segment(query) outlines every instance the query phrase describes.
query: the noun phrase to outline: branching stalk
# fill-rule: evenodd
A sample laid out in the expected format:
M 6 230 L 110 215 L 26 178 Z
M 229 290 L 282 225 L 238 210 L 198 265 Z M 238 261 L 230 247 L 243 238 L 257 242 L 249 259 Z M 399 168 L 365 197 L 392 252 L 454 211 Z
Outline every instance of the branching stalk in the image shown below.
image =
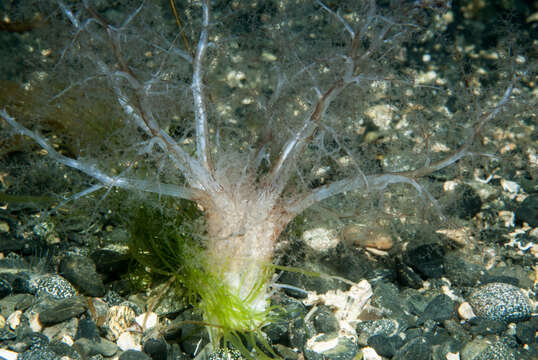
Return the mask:
M 203 18 L 202 27 L 193 63 L 192 90 L 194 101 L 195 122 L 196 136 L 197 158 L 210 175 L 214 170 L 211 159 L 209 140 L 208 120 L 204 94 L 203 89 L 203 63 L 208 45 L 209 9 L 209 2 L 206 0 L 202 2 Z

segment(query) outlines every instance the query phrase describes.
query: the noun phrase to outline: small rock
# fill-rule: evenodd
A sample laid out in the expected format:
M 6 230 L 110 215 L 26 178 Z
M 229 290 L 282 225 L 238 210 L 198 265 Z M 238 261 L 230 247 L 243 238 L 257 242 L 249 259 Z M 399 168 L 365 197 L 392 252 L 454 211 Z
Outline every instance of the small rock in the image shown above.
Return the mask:
M 144 330 L 142 331 L 156 327 L 158 324 L 158 318 L 157 314 L 153 312 L 148 312 L 150 313 L 144 313 L 140 315 L 135 318 L 136 323 Z
M 299 360 L 299 354 L 297 350 L 280 344 L 277 344 L 273 345 L 273 348 L 278 355 L 283 359 L 290 360 Z
M 516 332 L 516 336 L 518 340 L 521 344 L 530 344 L 538 342 L 536 336 L 538 329 L 538 318 L 535 318 L 528 321 L 517 324 Z
M 0 299 L 1 299 L 9 295 L 13 292 L 13 289 L 10 283 L 6 280 L 2 278 L 0 278 Z
M 31 278 L 28 284 L 29 288 L 35 295 L 39 297 L 46 296 L 50 296 L 57 299 L 65 299 L 73 297 L 76 295 L 76 291 L 73 287 L 67 280 L 60 276 L 55 274 L 43 274 Z
M 375 320 L 360 322 L 357 324 L 356 331 L 359 336 L 359 344 L 364 345 L 367 343 L 367 339 L 373 336 L 380 335 L 387 337 L 391 337 L 397 335 L 400 327 L 398 321 L 391 319 L 382 319 L 378 320 Z
M 353 360 L 358 350 L 357 344 L 354 338 L 333 333 L 330 334 L 318 334 L 308 340 L 304 349 L 304 354 L 307 360 L 321 360 L 325 359 L 344 360 Z
M 104 281 L 108 281 L 118 279 L 120 278 L 120 275 L 126 272 L 129 266 L 129 256 L 116 251 L 104 249 L 99 249 L 92 253 L 90 257 L 93 261 L 96 267 L 96 271 L 101 274 L 105 277 Z
M 62 360 L 83 360 L 80 354 L 73 349 L 70 344 L 60 341 L 53 341 L 48 345 L 47 349 L 52 351 L 56 354 L 61 357 Z
M 392 358 L 400 348 L 404 345 L 404 340 L 398 336 L 394 336 L 388 337 L 381 335 L 374 335 L 368 339 L 368 345 L 375 349 L 376 353 L 380 355 L 388 358 Z
M 363 358 L 361 359 L 366 360 L 382 360 L 381 356 L 379 356 L 373 348 L 369 347 L 366 347 L 361 349 L 362 354 Z
M 77 329 L 78 325 L 78 318 L 75 317 L 61 323 L 50 326 L 44 329 L 42 333 L 46 336 L 52 341 L 59 341 L 65 343 L 73 343 Z
M 119 358 L 119 360 L 152 360 L 150 357 L 142 352 L 134 350 L 128 350 L 122 354 Z
M 93 261 L 89 258 L 82 256 L 73 255 L 64 257 L 60 263 L 59 268 L 61 274 L 84 293 L 86 295 L 94 297 L 102 297 L 105 293 L 105 289 L 101 277 L 96 271 L 96 267 Z
M 128 331 L 119 335 L 117 342 L 116 342 L 121 351 L 133 350 L 140 351 L 142 350 L 141 341 L 143 335 L 139 333 L 135 333 Z
M 449 204 L 445 210 L 447 214 L 456 216 L 462 219 L 468 220 L 475 216 L 481 209 L 482 205 L 482 200 L 478 193 L 469 185 L 459 185 L 452 191 L 450 191 L 449 196 L 450 197 Z
M 34 312 L 31 312 L 29 318 L 29 325 L 33 332 L 41 332 L 43 329 L 43 325 L 39 319 L 39 314 Z
M 472 292 L 468 300 L 477 316 L 491 320 L 498 320 L 508 322 L 515 322 L 525 320 L 529 318 L 532 311 L 532 307 L 529 300 L 518 287 L 504 283 L 490 283 L 481 286 Z
M 477 317 L 476 316 L 471 306 L 468 302 L 463 302 L 458 308 L 458 314 L 460 318 L 467 321 L 475 317 Z
M 454 314 L 454 302 L 448 295 L 442 294 L 435 297 L 427 306 L 423 313 L 423 318 L 433 320 L 437 322 L 441 322 L 450 319 Z
M 419 336 L 412 339 L 403 346 L 393 358 L 395 360 L 406 360 L 413 359 L 430 360 L 432 357 L 432 345 L 431 341 L 427 337 Z
M 390 250 L 394 244 L 390 234 L 380 229 L 357 225 L 355 224 L 347 224 L 342 231 L 342 236 L 345 243 L 349 245 L 361 247 L 369 247 L 381 250 Z
M 520 224 L 524 222 L 528 223 L 532 227 L 538 227 L 538 194 L 532 194 L 526 198 L 519 206 L 516 210 L 515 215 L 517 224 Z
M 482 266 L 465 260 L 459 252 L 452 252 L 445 255 L 444 262 L 446 275 L 454 285 L 470 287 L 475 285 L 482 274 L 483 274 L 485 270 Z
M 98 354 L 102 355 L 106 357 L 110 357 L 116 354 L 118 350 L 118 348 L 116 344 L 112 342 L 105 339 L 101 338 L 97 341 L 95 341 L 85 338 L 81 338 L 76 340 L 73 346 L 78 352 L 86 357 L 93 356 Z
M 10 329 L 15 330 L 21 323 L 22 310 L 18 310 L 16 311 L 15 311 L 8 316 L 7 321 L 8 324 Z
M 93 341 L 98 341 L 100 337 L 99 335 L 99 331 L 95 323 L 90 319 L 81 319 L 79 322 L 76 334 L 75 335 L 75 339 L 86 338 Z
M 514 351 L 501 341 L 498 341 L 489 347 L 476 358 L 476 360 L 519 360 L 520 358 L 516 355 Z
M 5 316 L 9 316 L 13 311 L 17 310 L 21 310 L 23 311 L 30 307 L 35 301 L 35 297 L 31 295 L 27 294 L 14 294 L 6 297 L 0 300 L 0 313 Z
M 43 310 L 39 311 L 39 318 L 41 322 L 46 326 L 55 324 L 72 318 L 78 316 L 86 311 L 88 305 L 86 299 L 82 297 L 73 297 L 68 299 L 58 300 L 54 301 L 52 305 L 45 306 Z
M 408 250 L 404 255 L 404 262 L 425 278 L 440 278 L 444 273 L 444 251 L 440 244 L 434 243 L 424 244 Z
M 20 355 L 17 359 L 20 360 L 62 360 L 61 357 L 52 351 L 46 348 L 40 349 L 42 348 L 34 348 L 36 349 L 31 349 L 21 354 Z
M 314 313 L 313 318 L 314 325 L 317 331 L 321 333 L 328 333 L 335 332 L 339 330 L 338 320 L 336 318 L 334 314 L 328 306 L 320 305 L 317 311 Z
M 496 335 L 501 333 L 505 331 L 507 327 L 507 323 L 499 320 L 495 320 L 487 319 L 481 317 L 477 317 L 472 319 L 467 322 L 472 326 L 468 330 L 471 335 L 476 336 L 480 336 L 484 337 L 490 335 Z
M 336 247 L 339 241 L 335 231 L 323 228 L 317 228 L 304 231 L 302 237 L 303 241 L 309 246 L 314 249 L 321 252 L 326 251 L 332 248 Z
M 467 360 L 516 360 L 517 358 L 512 350 L 505 344 L 501 341 L 498 341 L 492 344 L 491 342 L 485 339 L 479 339 L 473 341 L 465 346 L 461 353 L 462 359 Z
M 154 360 L 166 360 L 167 356 L 168 344 L 163 339 L 157 338 L 159 339 L 149 339 L 143 343 L 143 351 L 149 355 Z
M 27 333 L 22 337 L 22 341 L 26 346 L 26 348 L 33 349 L 42 349 L 46 348 L 49 344 L 49 340 L 44 334 L 40 333 Z
M 131 307 L 123 305 L 119 305 L 109 308 L 106 316 L 105 327 L 107 330 L 107 336 L 110 340 L 114 341 L 131 326 L 136 317 L 135 311 Z

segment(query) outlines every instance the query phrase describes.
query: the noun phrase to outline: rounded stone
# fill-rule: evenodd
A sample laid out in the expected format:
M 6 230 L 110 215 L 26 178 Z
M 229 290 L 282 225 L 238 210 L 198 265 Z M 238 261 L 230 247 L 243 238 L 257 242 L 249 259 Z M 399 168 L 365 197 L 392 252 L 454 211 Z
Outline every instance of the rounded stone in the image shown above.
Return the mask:
M 504 283 L 489 283 L 479 287 L 471 292 L 468 300 L 477 316 L 485 319 L 492 320 L 510 322 L 516 322 L 525 320 L 529 318 L 532 312 L 532 307 L 530 301 L 524 293 L 518 287 Z
M 530 226 L 534 227 L 538 227 L 538 194 L 534 194 L 527 197 L 520 205 L 516 210 L 515 213 L 516 222 L 519 223 L 527 222 Z
M 50 296 L 56 299 L 65 299 L 74 297 L 76 295 L 76 291 L 72 285 L 64 278 L 58 275 L 54 274 L 44 274 L 42 275 L 34 276 L 29 280 L 28 285 L 30 291 L 39 297 L 46 296 Z
M 101 277 L 96 271 L 96 267 L 93 261 L 89 258 L 83 256 L 71 255 L 63 258 L 59 265 L 59 269 L 63 276 L 78 288 L 86 295 L 95 297 L 99 297 L 105 295 L 105 289 Z

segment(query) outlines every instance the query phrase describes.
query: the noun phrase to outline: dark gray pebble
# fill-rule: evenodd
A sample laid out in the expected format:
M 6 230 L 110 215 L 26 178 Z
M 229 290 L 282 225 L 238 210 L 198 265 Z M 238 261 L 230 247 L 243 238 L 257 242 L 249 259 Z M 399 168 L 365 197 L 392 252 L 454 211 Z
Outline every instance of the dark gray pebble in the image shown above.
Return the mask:
M 442 294 L 435 297 L 427 306 L 423 313 L 423 318 L 433 320 L 437 322 L 441 322 L 445 320 L 451 319 L 455 314 L 454 303 L 452 299 L 444 294 Z
M 0 278 L 0 299 L 1 299 L 9 295 L 13 292 L 13 289 L 10 283 L 6 280 L 2 278 Z
M 134 350 L 126 350 L 119 358 L 119 360 L 152 360 L 149 356 L 142 352 Z
M 404 263 L 408 265 L 425 279 L 430 278 L 440 278 L 444 273 L 444 251 L 441 245 L 434 243 L 424 244 L 410 249 L 403 255 Z
M 93 320 L 89 319 L 81 319 L 78 324 L 77 331 L 75 336 L 75 340 L 82 338 L 86 338 L 93 341 L 99 341 L 100 336 L 97 326 Z
M 97 272 L 94 262 L 89 258 L 83 256 L 71 255 L 63 258 L 59 266 L 60 273 L 80 290 L 84 294 L 90 296 L 99 297 L 104 296 L 105 292 L 104 285 L 100 276 Z
M 432 357 L 432 345 L 431 341 L 427 337 L 419 336 L 408 341 L 397 353 L 393 358 L 393 360 L 408 360 L 413 359 L 430 360 Z
M 168 346 L 165 340 L 161 339 L 149 339 L 143 343 L 143 349 L 144 352 L 151 356 L 152 360 L 166 360 L 167 358 Z
M 101 355 L 106 357 L 110 357 L 116 354 L 118 350 L 118 348 L 116 344 L 112 342 L 105 339 L 101 338 L 97 341 L 90 340 L 86 338 L 81 338 L 76 340 L 73 346 L 79 353 L 85 357 L 88 357 L 97 355 Z
M 538 227 L 538 194 L 534 194 L 527 197 L 520 205 L 516 210 L 515 213 L 516 222 L 519 223 L 527 222 L 530 226 L 534 227 Z
M 516 333 L 516 337 L 518 341 L 522 344 L 527 344 L 538 343 L 536 336 L 538 332 L 538 316 L 528 321 L 517 324 Z
M 39 311 L 39 318 L 41 322 L 45 325 L 52 325 L 72 318 L 80 315 L 85 312 L 88 306 L 86 298 L 82 297 L 74 297 L 70 298 L 61 300 L 56 300 L 50 305 L 45 306 L 42 310 Z
M 387 337 L 383 335 L 374 335 L 368 339 L 367 344 L 375 350 L 377 354 L 388 358 L 392 358 L 396 353 L 404 344 L 404 340 L 400 337 L 396 335 L 396 336 Z

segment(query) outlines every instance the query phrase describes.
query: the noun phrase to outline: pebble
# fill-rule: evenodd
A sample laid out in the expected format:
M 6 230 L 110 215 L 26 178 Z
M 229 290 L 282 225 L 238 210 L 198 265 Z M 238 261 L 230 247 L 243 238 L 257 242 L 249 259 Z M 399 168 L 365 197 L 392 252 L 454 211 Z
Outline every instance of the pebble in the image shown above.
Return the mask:
M 110 357 L 116 354 L 118 350 L 118 346 L 114 343 L 105 339 L 100 338 L 99 341 L 95 341 L 84 338 L 76 340 L 73 346 L 77 351 L 87 357 L 99 354 L 106 357 Z
M 134 350 L 129 350 L 125 352 L 119 357 L 119 360 L 152 360 L 149 356 L 142 352 Z
M 354 359 L 358 349 L 356 340 L 352 337 L 334 333 L 326 334 L 322 333 L 314 336 L 307 341 L 304 349 L 304 353 L 307 360 L 339 359 L 340 360 L 350 360 Z
M 342 236 L 345 243 L 349 245 L 361 247 L 361 248 L 368 247 L 380 250 L 389 250 L 392 248 L 393 244 L 392 236 L 388 233 L 380 229 L 357 225 L 355 224 L 347 224 L 342 231 Z
M 450 319 L 454 314 L 454 303 L 452 299 L 448 296 L 443 294 L 437 296 L 430 302 L 429 302 L 422 315 L 422 318 L 427 319 L 433 320 L 437 322 L 441 322 Z
M 525 294 L 518 287 L 504 283 L 488 283 L 473 290 L 468 300 L 474 311 L 477 316 L 490 320 L 498 320 L 508 322 L 516 322 L 528 319 L 531 315 L 532 309 L 531 303 Z
M 70 319 L 58 324 L 51 326 L 45 328 L 42 333 L 51 341 L 59 341 L 68 344 L 73 344 L 79 321 L 77 317 L 74 317 Z
M 150 338 L 144 342 L 143 347 L 143 351 L 149 355 L 154 360 L 167 360 L 168 345 L 164 339 L 158 338 L 156 339 Z
M 39 319 L 44 326 L 56 324 L 80 315 L 87 310 L 87 302 L 85 298 L 81 297 L 75 297 L 55 301 L 49 305 L 46 305 L 39 313 Z
M 363 356 L 362 359 L 365 360 L 382 360 L 381 356 L 379 356 L 373 348 L 369 347 L 366 347 L 361 349 L 362 355 Z
M 120 349 L 120 350 L 124 351 L 131 350 L 141 351 L 142 349 L 141 343 L 142 337 L 142 333 L 135 333 L 128 331 L 119 335 L 118 339 L 117 339 L 116 343 Z
M 31 349 L 26 351 L 20 355 L 17 359 L 18 360 L 62 360 L 62 358 L 52 351 L 45 348 L 44 349 L 38 348 L 34 348 L 36 349 Z
M 434 243 L 429 243 L 427 244 L 422 244 L 408 250 L 404 254 L 404 262 L 423 277 L 424 279 L 429 278 L 439 278 L 445 273 L 444 260 L 445 253 L 443 248 L 440 244 Z
M 59 270 L 62 275 L 79 289 L 80 289 L 83 294 L 94 297 L 102 297 L 105 293 L 105 288 L 100 275 L 97 273 L 95 263 L 89 258 L 82 256 L 74 255 L 64 256 L 59 265 Z
M 519 206 L 515 212 L 516 223 L 521 223 L 526 222 L 532 227 L 538 227 L 538 194 L 532 194 L 526 198 Z
M 74 288 L 66 279 L 59 275 L 53 274 L 43 274 L 31 278 L 28 284 L 30 291 L 39 297 L 44 296 L 50 296 L 57 299 L 64 299 L 73 297 L 76 295 L 76 291 Z
M 482 204 L 482 200 L 479 194 L 470 186 L 465 184 L 461 184 L 448 193 L 450 200 L 445 210 L 447 214 L 468 220 L 472 218 L 481 210 Z
M 31 312 L 29 315 L 29 325 L 33 332 L 41 332 L 43 329 L 43 325 L 39 319 L 39 314 L 34 312 Z
M 461 354 L 462 359 L 467 360 L 516 360 L 514 353 L 509 349 L 507 345 L 500 341 L 493 343 L 486 339 L 476 339 L 469 343 L 462 349 Z
M 131 326 L 136 317 L 135 311 L 131 307 L 124 305 L 119 305 L 109 308 L 106 316 L 105 327 L 107 330 L 107 338 L 113 341 L 115 340 Z
M 140 315 L 135 318 L 135 322 L 144 330 L 142 331 L 156 327 L 158 324 L 158 318 L 157 314 L 153 312 L 148 312 L 150 313 L 144 313 Z
M 95 323 L 91 319 L 85 318 L 87 319 L 81 319 L 78 324 L 77 330 L 75 335 L 75 339 L 85 338 L 94 341 L 99 341 L 100 337 L 99 335 L 99 331 Z
M 10 329 L 14 330 L 20 325 L 21 321 L 22 311 L 20 310 L 16 310 L 8 316 L 7 321 L 8 324 Z
M 1 299 L 11 294 L 13 291 L 12 285 L 5 279 L 0 278 L 0 299 Z
M 336 247 L 339 241 L 337 235 L 335 231 L 322 228 L 316 228 L 304 231 L 302 235 L 302 239 L 307 245 L 316 250 L 322 252 Z
M 458 314 L 460 318 L 467 321 L 475 317 L 477 317 L 476 316 L 471 306 L 468 302 L 463 302 L 458 308 Z

